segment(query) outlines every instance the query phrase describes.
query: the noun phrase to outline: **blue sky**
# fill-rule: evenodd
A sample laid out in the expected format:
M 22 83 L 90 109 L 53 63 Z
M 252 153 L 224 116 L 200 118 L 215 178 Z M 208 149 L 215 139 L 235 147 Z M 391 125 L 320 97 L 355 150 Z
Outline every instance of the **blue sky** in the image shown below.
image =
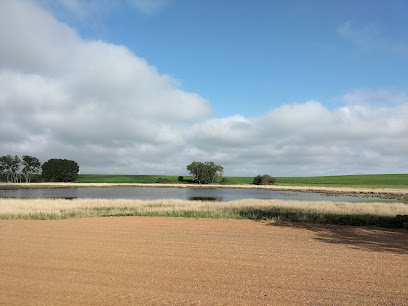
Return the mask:
M 50 158 L 66 158 L 78 161 L 82 173 L 162 174 L 186 175 L 185 166 L 193 161 L 213 161 L 224 166 L 226 175 L 254 175 L 272 172 L 279 176 L 378 173 L 407 173 L 408 169 L 408 53 L 408 2 L 400 0 L 386 1 L 275 1 L 119 0 L 5 0 L 0 3 L 0 112 L 4 115 L 0 127 L 0 154 L 29 154 L 39 157 L 43 162 Z
M 54 11 L 63 20 L 67 21 L 85 37 L 106 41 L 125 46 L 157 68 L 160 73 L 168 74 L 179 80 L 183 89 L 198 93 L 210 101 L 217 116 L 229 116 L 238 113 L 249 116 L 259 115 L 271 108 L 285 103 L 301 102 L 314 98 L 331 107 L 337 103 L 336 99 L 346 93 L 363 88 L 375 88 L 406 89 L 408 85 L 406 73 L 408 69 L 408 3 L 404 1 L 253 1 L 199 1 L 173 0 L 162 1 L 163 5 L 148 13 L 132 8 L 131 4 L 124 2 L 91 12 L 87 11 L 80 16 L 73 14 L 61 5 Z

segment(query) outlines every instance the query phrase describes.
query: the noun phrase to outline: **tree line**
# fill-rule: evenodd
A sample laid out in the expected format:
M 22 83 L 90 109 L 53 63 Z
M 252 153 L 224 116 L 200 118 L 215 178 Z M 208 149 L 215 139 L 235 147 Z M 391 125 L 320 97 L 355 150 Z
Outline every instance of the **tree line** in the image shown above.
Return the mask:
M 24 177 L 26 183 L 30 183 L 33 174 L 37 174 L 41 171 L 40 180 L 51 182 L 71 182 L 75 181 L 79 172 L 79 165 L 75 161 L 64 159 L 51 159 L 41 165 L 41 163 L 38 158 L 24 154 L 21 159 L 17 156 L 6 155 L 0 157 L 0 180 L 12 183 L 18 183 L 22 182 Z M 210 161 L 204 162 L 199 162 L 195 161 L 187 165 L 187 169 L 193 177 L 193 182 L 200 184 L 204 184 L 215 183 L 220 177 L 223 184 L 228 182 L 226 178 L 222 176 L 224 171 L 223 167 Z M 253 179 L 253 184 L 262 185 L 267 185 L 276 183 L 276 179 L 266 175 L 259 175 Z M 165 179 L 159 178 L 158 183 L 165 183 Z M 180 181 L 185 181 L 181 175 L 178 179 Z
M 76 180 L 79 170 L 79 165 L 75 161 L 63 159 L 51 159 L 41 165 L 41 163 L 39 159 L 35 157 L 27 155 L 23 155 L 21 159 L 19 156 L 4 155 L 0 157 L 0 179 L 10 183 L 21 183 L 24 179 L 26 183 L 30 183 L 33 175 L 41 172 L 41 180 L 52 182 L 71 182 Z

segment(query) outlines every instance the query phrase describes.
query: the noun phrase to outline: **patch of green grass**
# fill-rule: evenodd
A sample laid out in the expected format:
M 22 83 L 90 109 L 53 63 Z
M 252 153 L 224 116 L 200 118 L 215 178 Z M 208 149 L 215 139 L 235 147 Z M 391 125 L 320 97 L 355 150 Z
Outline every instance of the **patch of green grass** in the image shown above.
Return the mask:
M 157 183 L 159 178 L 166 179 L 168 183 L 172 184 L 183 183 L 178 181 L 178 176 L 153 175 L 115 175 L 93 174 L 80 174 L 75 182 L 80 183 L 144 183 L 148 184 Z M 192 180 L 192 176 L 187 176 L 183 178 L 188 181 L 188 180 Z
M 372 175 L 355 175 L 333 176 L 305 177 L 277 177 L 277 185 L 286 186 L 300 186 L 323 187 L 349 187 L 372 188 L 389 188 L 408 189 L 408 174 L 374 174 Z M 80 174 L 76 182 L 81 183 L 156 183 L 160 177 L 169 184 L 176 184 L 191 183 L 192 176 L 184 176 L 184 182 L 178 182 L 178 176 L 152 175 L 114 175 L 92 174 Z M 240 184 L 245 185 L 252 184 L 254 177 L 226 177 L 228 182 L 223 185 L 236 185 Z
M 375 174 L 371 175 L 355 175 L 333 176 L 309 177 L 277 177 L 278 185 L 314 186 L 317 187 L 321 186 L 330 187 L 339 187 L 384 188 L 401 188 L 405 189 L 408 188 L 408 174 Z
M 241 184 L 245 185 L 248 184 L 252 184 L 254 179 L 254 177 L 226 177 L 228 181 L 227 185 L 228 184 L 234 185 L 239 184 L 237 185 Z

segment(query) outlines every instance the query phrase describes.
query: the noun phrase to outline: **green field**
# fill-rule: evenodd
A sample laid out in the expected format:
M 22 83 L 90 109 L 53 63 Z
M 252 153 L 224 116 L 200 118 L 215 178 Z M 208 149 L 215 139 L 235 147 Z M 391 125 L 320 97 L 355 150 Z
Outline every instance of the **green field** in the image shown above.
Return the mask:
M 311 177 L 284 177 L 278 178 L 279 185 L 301 185 L 305 186 L 350 187 L 384 188 L 408 188 L 408 174 L 375 174 L 371 175 L 355 175 L 333 176 Z
M 167 179 L 169 183 L 178 183 L 178 176 L 151 175 L 115 175 L 93 174 L 80 174 L 75 182 L 82 183 L 156 183 L 159 178 Z M 193 177 L 185 177 L 186 180 L 191 180 Z
M 286 186 L 298 186 L 331 187 L 350 187 L 373 188 L 397 188 L 408 189 L 408 174 L 376 174 L 374 175 L 355 175 L 333 176 L 307 177 L 277 177 L 277 185 Z M 156 183 L 159 178 L 165 179 L 166 183 L 184 183 L 182 182 L 178 182 L 178 176 L 150 175 L 111 175 L 89 174 L 80 174 L 76 182 L 81 183 Z M 226 177 L 228 180 L 228 184 L 234 185 L 239 184 L 252 184 L 253 180 L 253 177 Z M 191 183 L 192 177 L 190 176 L 184 176 L 185 183 Z

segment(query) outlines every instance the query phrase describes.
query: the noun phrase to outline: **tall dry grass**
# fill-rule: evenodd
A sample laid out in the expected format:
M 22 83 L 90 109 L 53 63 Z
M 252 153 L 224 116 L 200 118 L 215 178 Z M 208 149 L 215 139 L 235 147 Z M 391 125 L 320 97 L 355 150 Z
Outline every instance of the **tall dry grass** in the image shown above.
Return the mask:
M 166 200 L 144 201 L 139 200 L 79 199 L 70 200 L 60 199 L 0 199 L 0 219 L 59 219 L 110 216 L 163 216 L 209 218 L 263 219 L 319 223 L 365 225 L 372 225 L 390 227 L 403 227 L 408 226 L 408 205 L 401 203 L 361 203 L 331 202 L 327 201 L 317 202 L 248 199 L 229 202 L 212 202 L 200 201 Z

